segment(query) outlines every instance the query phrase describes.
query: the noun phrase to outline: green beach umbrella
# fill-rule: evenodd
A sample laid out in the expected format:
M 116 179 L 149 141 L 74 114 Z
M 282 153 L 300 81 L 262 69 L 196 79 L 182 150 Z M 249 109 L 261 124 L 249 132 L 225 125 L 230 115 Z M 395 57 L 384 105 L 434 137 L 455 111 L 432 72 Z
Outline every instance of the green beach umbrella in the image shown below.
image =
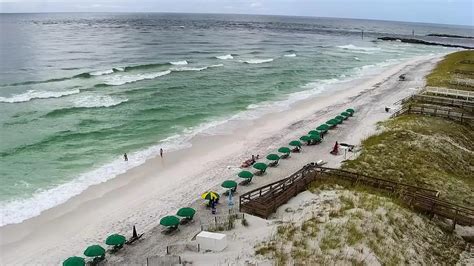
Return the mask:
M 270 154 L 266 156 L 266 159 L 273 161 L 278 161 L 280 158 L 281 157 L 276 154 Z
M 327 121 L 326 124 L 331 125 L 329 126 L 334 126 L 338 124 L 336 120 L 335 119 L 331 119 Z
M 85 259 L 81 257 L 73 256 L 74 257 L 70 257 L 63 262 L 63 266 L 85 266 Z
M 126 241 L 126 238 L 122 235 L 117 234 L 113 234 L 108 237 L 107 238 L 105 242 L 108 245 L 119 246 L 123 245 Z
M 179 225 L 180 219 L 175 216 L 164 216 L 160 221 L 160 225 L 166 226 L 169 227 L 171 226 L 175 226 Z
M 301 141 L 306 141 L 304 142 L 310 141 L 310 137 L 306 135 L 305 135 L 301 137 L 300 138 Z
M 203 193 L 201 196 L 202 199 L 211 200 L 219 199 L 219 197 L 220 197 L 218 193 L 212 191 L 208 191 L 208 192 Z
M 105 255 L 105 249 L 103 248 L 99 245 L 91 245 L 93 246 L 89 246 L 84 252 L 84 255 L 88 257 L 97 257 Z
M 237 187 L 237 182 L 236 182 L 232 180 L 227 180 L 225 181 L 220 185 L 224 188 L 231 189 Z
M 338 116 L 336 116 L 335 119 L 337 119 L 341 120 L 341 121 L 345 119 L 346 118 L 340 115 Z
M 344 119 L 349 119 L 347 118 L 351 115 L 350 114 L 346 112 L 342 112 L 340 115 L 344 117 Z
M 322 131 L 327 131 L 329 130 L 329 126 L 325 124 L 323 124 L 319 126 L 315 129 Z
M 317 141 L 321 141 L 321 137 L 318 135 L 310 135 L 310 139 L 313 140 Z
M 177 215 L 181 217 L 186 217 L 192 219 L 196 212 L 193 208 L 185 207 L 186 208 L 182 208 L 177 211 Z
M 302 145 L 300 141 L 296 140 L 294 140 L 289 143 L 290 146 L 294 146 L 301 147 L 301 145 Z
M 248 171 L 242 171 L 237 175 L 242 178 L 249 179 L 253 178 L 254 175 L 252 175 L 254 174 Z
M 319 135 L 320 133 L 320 132 L 316 130 L 312 130 L 307 133 L 310 135 Z
M 343 120 L 338 118 L 334 118 L 334 120 L 338 123 L 336 124 L 341 124 Z
M 291 151 L 288 147 L 282 147 L 278 149 L 278 152 L 283 153 L 289 154 Z
M 268 166 L 264 163 L 260 163 L 262 162 L 258 163 L 255 163 L 253 166 L 253 168 L 258 169 L 256 170 L 264 171 L 266 170 Z
M 350 108 L 346 110 L 346 112 L 351 114 L 352 116 L 355 111 L 354 109 Z

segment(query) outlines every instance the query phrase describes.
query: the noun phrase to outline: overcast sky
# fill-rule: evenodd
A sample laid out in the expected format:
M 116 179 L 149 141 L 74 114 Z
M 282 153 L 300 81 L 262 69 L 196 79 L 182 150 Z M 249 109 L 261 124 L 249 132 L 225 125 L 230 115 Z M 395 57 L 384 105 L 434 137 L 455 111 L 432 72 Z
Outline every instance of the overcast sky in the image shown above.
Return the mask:
M 360 18 L 420 22 L 425 22 L 474 26 L 473 17 L 474 9 L 473 5 L 474 0 L 0 0 L 0 12 L 89 12 L 173 12 L 196 13 L 225 13 L 248 14 L 266 14 L 329 17 Z

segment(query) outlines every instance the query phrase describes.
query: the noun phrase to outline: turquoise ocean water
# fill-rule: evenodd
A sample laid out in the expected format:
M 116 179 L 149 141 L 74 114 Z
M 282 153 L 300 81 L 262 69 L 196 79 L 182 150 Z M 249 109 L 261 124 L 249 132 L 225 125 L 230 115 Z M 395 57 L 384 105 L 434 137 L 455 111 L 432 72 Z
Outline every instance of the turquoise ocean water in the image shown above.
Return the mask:
M 314 95 L 324 90 L 326 85 L 361 76 L 368 71 L 422 55 L 445 53 L 451 49 L 390 42 L 375 42 L 376 37 L 389 34 L 409 35 L 414 28 L 417 34 L 444 33 L 467 35 L 473 29 L 452 26 L 338 19 L 300 18 L 268 16 L 156 14 L 1 14 L 0 109 L 0 197 L 1 225 L 19 222 L 65 201 L 93 184 L 103 182 L 157 154 L 161 146 L 167 151 L 186 147 L 190 137 L 228 119 L 256 117 L 260 110 L 273 104 L 287 105 L 297 100 Z M 130 162 L 123 165 L 121 157 L 125 151 L 129 154 Z M 361 29 L 366 37 L 361 39 Z

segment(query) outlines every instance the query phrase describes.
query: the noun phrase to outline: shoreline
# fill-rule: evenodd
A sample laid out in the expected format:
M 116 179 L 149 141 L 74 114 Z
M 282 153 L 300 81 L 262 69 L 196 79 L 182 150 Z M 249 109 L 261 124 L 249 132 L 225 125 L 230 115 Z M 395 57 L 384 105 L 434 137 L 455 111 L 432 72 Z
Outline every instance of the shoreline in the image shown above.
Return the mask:
M 127 249 L 123 254 L 130 252 L 136 258 L 137 247 L 144 245 L 150 241 L 152 232 L 157 230 L 160 217 L 174 213 L 178 208 L 193 204 L 199 206 L 196 200 L 204 190 L 217 187 L 224 179 L 235 179 L 241 161 L 248 158 L 251 154 L 265 154 L 294 138 L 298 138 L 318 123 L 323 123 L 330 117 L 341 112 L 347 106 L 355 107 L 357 119 L 349 118 L 348 125 L 368 115 L 364 110 L 364 97 L 377 97 L 377 89 L 386 86 L 396 78 L 398 73 L 408 70 L 420 71 L 418 65 L 428 64 L 425 68 L 432 66 L 441 56 L 426 56 L 409 60 L 388 68 L 377 74 L 357 80 L 335 85 L 334 89 L 326 91 L 314 97 L 294 103 L 289 110 L 266 114 L 255 120 L 246 120 L 232 121 L 221 126 L 219 135 L 197 135 L 191 141 L 192 147 L 168 153 L 162 158 L 154 158 L 106 182 L 89 187 L 86 191 L 62 204 L 42 212 L 39 216 L 34 217 L 18 224 L 7 225 L 0 228 L 2 257 L 6 264 L 22 264 L 30 262 L 29 258 L 16 258 L 14 254 L 26 254 L 37 261 L 48 252 L 48 262 L 57 263 L 69 256 L 82 254 L 82 249 L 91 244 L 102 243 L 106 236 L 113 233 L 120 233 L 129 236 L 132 225 L 136 225 L 139 232 L 146 231 L 143 242 Z M 307 162 L 319 160 L 311 155 L 323 145 L 303 148 L 303 153 L 281 163 L 281 167 L 268 169 L 270 173 L 262 177 L 256 177 L 252 185 L 244 189 L 251 189 L 284 177 L 298 169 Z M 381 112 L 365 120 L 366 128 L 356 124 L 353 129 L 360 129 L 355 135 L 343 135 L 337 129 L 327 137 L 333 138 L 343 137 L 349 143 L 359 143 L 361 139 L 368 136 L 375 131 L 375 123 L 388 117 L 387 113 Z M 381 90 L 386 95 L 394 94 L 398 96 L 412 94 L 416 90 L 405 90 L 401 93 Z M 382 102 L 370 108 L 382 111 L 383 105 L 391 105 L 396 101 Z M 338 166 L 341 158 L 336 157 L 328 161 L 329 166 Z M 114 255 L 111 260 L 119 259 L 128 260 L 134 258 L 123 258 Z M 185 234 L 184 229 L 179 236 L 186 238 L 193 237 Z M 342 131 L 346 134 L 349 129 L 342 125 Z M 332 142 L 328 141 L 323 144 L 331 146 Z M 415 81 L 421 77 L 414 76 Z

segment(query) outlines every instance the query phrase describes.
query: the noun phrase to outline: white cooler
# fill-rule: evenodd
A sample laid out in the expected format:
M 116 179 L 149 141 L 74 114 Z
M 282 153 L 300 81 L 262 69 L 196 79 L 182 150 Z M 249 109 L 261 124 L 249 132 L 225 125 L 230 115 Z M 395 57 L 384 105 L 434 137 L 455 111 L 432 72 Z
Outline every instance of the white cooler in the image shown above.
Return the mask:
M 226 235 L 224 234 L 210 232 L 206 231 L 202 231 L 196 236 L 196 240 L 199 245 L 201 250 L 221 251 L 226 248 L 227 244 Z

